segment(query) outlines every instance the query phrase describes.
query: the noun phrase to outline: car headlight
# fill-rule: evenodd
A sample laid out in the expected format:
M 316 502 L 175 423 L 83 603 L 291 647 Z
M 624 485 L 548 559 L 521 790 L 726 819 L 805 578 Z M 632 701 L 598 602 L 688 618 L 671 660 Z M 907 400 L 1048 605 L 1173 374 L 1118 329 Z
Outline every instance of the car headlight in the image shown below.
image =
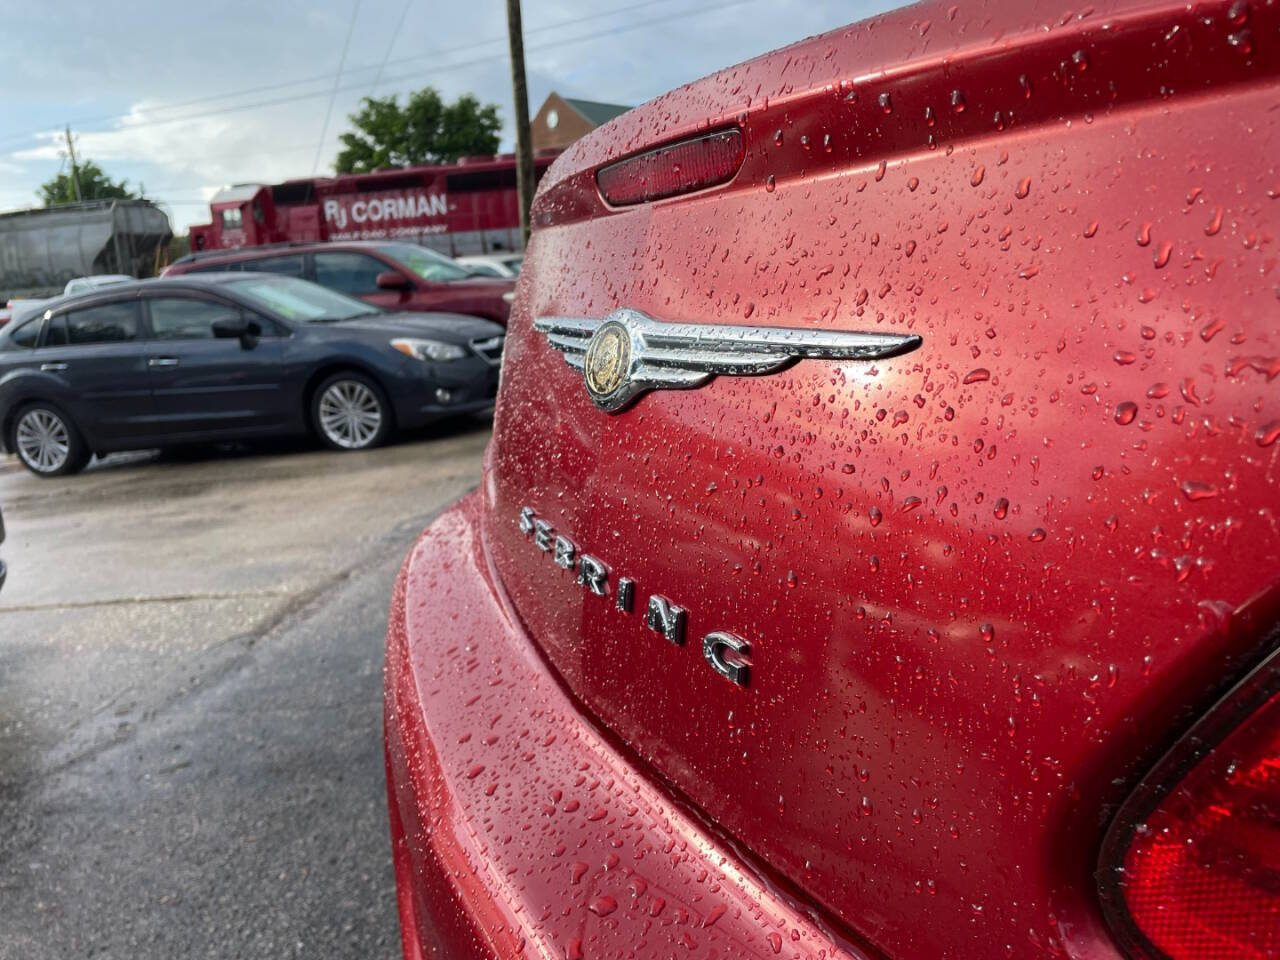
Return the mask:
M 510 304 L 514 302 L 515 297 L 515 293 L 512 291 L 507 291 L 502 294 L 502 298 L 505 303 Z
M 399 338 L 391 340 L 391 347 L 407 355 L 423 361 L 444 362 L 460 359 L 467 355 L 466 349 L 459 345 L 431 339 L 419 338 Z

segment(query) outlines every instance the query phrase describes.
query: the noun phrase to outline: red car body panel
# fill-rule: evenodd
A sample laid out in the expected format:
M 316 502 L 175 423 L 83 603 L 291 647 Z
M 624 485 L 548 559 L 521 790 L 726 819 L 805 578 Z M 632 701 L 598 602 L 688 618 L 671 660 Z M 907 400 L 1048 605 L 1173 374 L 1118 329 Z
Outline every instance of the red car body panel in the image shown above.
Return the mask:
M 381 290 L 358 298 L 387 310 L 454 313 L 478 316 L 505 326 L 509 313 L 509 305 L 504 296 L 514 290 L 514 282 L 500 278 L 482 278 L 443 282 L 430 282 L 379 251 L 376 243 L 348 243 L 290 244 L 285 247 L 251 247 L 225 251 L 225 255 L 205 256 L 175 263 L 164 270 L 162 276 L 171 276 L 189 272 L 218 269 L 219 265 L 242 264 L 242 269 L 251 269 L 252 260 L 285 256 L 305 256 L 311 253 L 348 251 L 365 255 L 384 262 L 388 271 L 398 273 L 409 281 L 409 286 L 399 290 Z M 309 272 L 305 279 L 312 279 Z
M 866 956 L 822 928 L 721 843 L 712 840 L 697 819 L 636 770 L 578 708 L 537 653 L 497 582 L 481 539 L 481 497 L 474 493 L 436 523 L 416 545 L 397 584 L 389 632 L 386 674 L 387 749 L 393 840 L 406 956 L 497 957 L 547 955 L 547 945 L 557 945 L 556 957 L 664 956 L 692 951 L 699 956 L 775 955 L 784 941 L 790 953 Z M 414 596 L 440 596 L 442 587 L 462 617 L 445 616 L 453 629 L 441 630 L 442 608 L 416 604 Z
M 1107 821 L 1152 762 L 1253 663 L 1280 613 L 1280 312 L 1276 308 L 1277 143 L 1277 4 L 1108 2 L 1051 17 L 1012 0 L 959 7 L 927 3 L 810 40 L 678 90 L 622 117 L 569 148 L 544 179 L 512 317 L 481 512 L 486 588 L 447 539 L 432 540 L 438 578 L 411 579 L 396 605 L 434 611 L 409 647 L 471 636 L 475 662 L 489 664 L 470 622 L 486 589 L 509 599 L 513 631 L 530 639 L 626 763 L 699 812 L 704 832 L 795 889 L 831 929 L 893 957 L 1120 956 L 1099 908 L 1095 869 Z M 919 350 L 882 361 L 810 361 L 762 378 L 720 376 L 698 390 L 652 392 L 618 415 L 603 414 L 533 320 L 548 315 L 602 317 L 625 306 L 662 320 L 919 334 Z M 594 186 L 602 164 L 726 125 L 742 129 L 747 158 L 731 183 L 685 197 L 611 209 Z M 590 593 L 535 545 L 516 521 L 525 506 L 636 585 L 633 613 Z M 545 870 L 499 900 L 574 893 L 536 836 L 541 792 L 565 782 L 531 781 L 485 829 L 519 838 Z M 699 638 L 719 629 L 751 641 L 751 680 L 744 690 L 707 668 Z M 657 593 L 688 609 L 687 643 L 675 647 L 645 626 L 644 602 Z M 544 955 L 564 945 L 549 932 L 533 935 Z M 484 697 L 482 670 L 456 681 Z M 635 932 L 638 909 L 605 921 Z M 396 725 L 431 704 L 402 702 Z

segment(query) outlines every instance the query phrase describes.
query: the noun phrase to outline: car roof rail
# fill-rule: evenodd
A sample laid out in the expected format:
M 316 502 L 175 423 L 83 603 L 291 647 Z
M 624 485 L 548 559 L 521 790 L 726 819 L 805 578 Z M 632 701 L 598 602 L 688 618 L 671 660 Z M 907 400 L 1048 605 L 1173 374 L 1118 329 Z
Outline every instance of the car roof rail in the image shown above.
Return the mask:
M 298 241 L 283 241 L 274 243 L 254 245 L 249 247 L 223 248 L 189 253 L 173 261 L 173 265 L 196 262 L 213 258 L 234 256 L 252 252 L 314 246 L 318 242 Z

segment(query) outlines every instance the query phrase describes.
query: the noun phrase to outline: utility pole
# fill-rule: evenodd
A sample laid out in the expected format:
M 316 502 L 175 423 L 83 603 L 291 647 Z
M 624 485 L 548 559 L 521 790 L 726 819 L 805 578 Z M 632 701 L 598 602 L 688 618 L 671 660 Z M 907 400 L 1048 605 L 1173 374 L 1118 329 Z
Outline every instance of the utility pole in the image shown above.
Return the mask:
M 68 124 L 65 129 L 65 135 L 67 147 L 69 154 L 71 170 L 75 193 L 76 202 L 82 202 L 81 188 L 78 173 L 78 169 L 75 156 L 73 143 Z
M 525 73 L 520 0 L 507 0 L 507 9 L 516 134 L 517 181 L 522 235 L 522 247 L 527 245 L 531 228 L 530 212 L 535 184 L 535 178 Z

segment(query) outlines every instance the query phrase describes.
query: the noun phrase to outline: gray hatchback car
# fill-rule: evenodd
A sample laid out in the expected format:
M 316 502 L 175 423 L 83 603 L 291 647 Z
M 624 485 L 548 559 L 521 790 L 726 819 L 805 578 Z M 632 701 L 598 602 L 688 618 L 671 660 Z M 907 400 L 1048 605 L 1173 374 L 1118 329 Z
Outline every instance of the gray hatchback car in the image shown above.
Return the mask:
M 27 468 L 42 476 L 75 473 L 96 453 L 265 435 L 313 432 L 324 444 L 339 450 L 363 450 L 383 442 L 397 428 L 414 428 L 443 417 L 486 410 L 496 395 L 505 330 L 480 318 L 452 314 L 392 313 L 301 279 L 266 274 L 228 273 L 177 277 L 115 285 L 83 296 L 61 298 L 41 314 L 0 331 L 0 447 L 16 453 Z

